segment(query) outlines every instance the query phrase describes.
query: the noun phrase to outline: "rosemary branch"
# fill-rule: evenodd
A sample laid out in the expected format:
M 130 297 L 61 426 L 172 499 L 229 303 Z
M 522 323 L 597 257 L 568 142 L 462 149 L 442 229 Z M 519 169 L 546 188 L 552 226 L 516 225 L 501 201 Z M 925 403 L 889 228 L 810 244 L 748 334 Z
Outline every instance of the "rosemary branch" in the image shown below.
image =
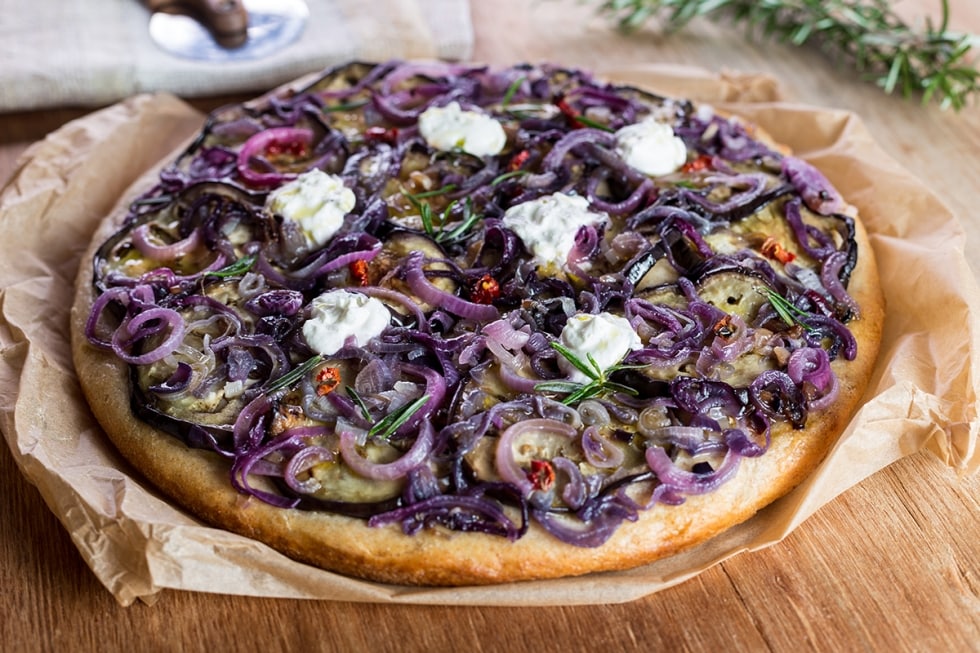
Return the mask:
M 576 354 L 560 343 L 552 341 L 551 346 L 571 364 L 589 378 L 589 383 L 562 380 L 541 382 L 535 385 L 535 390 L 543 392 L 555 392 L 568 395 L 561 402 L 567 405 L 572 405 L 593 397 L 615 392 L 620 392 L 635 396 L 639 393 L 635 389 L 610 380 L 609 375 L 619 370 L 636 369 L 643 366 L 617 365 L 603 369 L 591 354 L 586 354 L 586 360 L 580 359 Z
M 635 29 L 650 19 L 658 18 L 667 32 L 680 30 L 696 17 L 726 18 L 735 24 L 746 26 L 751 37 L 758 29 L 767 37 L 798 46 L 811 42 L 820 45 L 826 53 L 851 63 L 856 70 L 872 79 L 889 95 L 898 90 L 906 97 L 921 93 L 923 105 L 934 99 L 944 108 L 963 109 L 980 90 L 980 72 L 971 61 L 971 48 L 980 42 L 976 36 L 953 33 L 948 30 L 949 12 L 948 0 L 941 0 L 942 16 L 938 26 L 928 19 L 924 31 L 916 31 L 893 11 L 888 0 L 602 0 L 598 11 L 615 18 L 623 30 Z

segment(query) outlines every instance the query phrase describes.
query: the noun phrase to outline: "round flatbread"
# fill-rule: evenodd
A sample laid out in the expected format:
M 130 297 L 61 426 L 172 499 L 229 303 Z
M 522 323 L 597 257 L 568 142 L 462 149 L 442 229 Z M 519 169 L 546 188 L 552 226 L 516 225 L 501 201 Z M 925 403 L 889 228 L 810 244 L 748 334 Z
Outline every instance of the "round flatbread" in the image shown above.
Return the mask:
M 165 164 L 95 235 L 79 274 L 72 330 L 75 368 L 93 412 L 119 451 L 159 489 L 204 521 L 267 543 L 290 557 L 351 576 L 398 584 L 463 585 L 551 578 L 638 566 L 691 547 L 743 521 L 796 486 L 824 458 L 860 401 L 875 363 L 884 310 L 874 257 L 861 222 L 820 173 L 739 121 L 687 103 L 597 81 L 584 72 L 534 65 L 505 69 L 393 62 L 342 66 L 249 103 L 214 112 L 196 141 Z

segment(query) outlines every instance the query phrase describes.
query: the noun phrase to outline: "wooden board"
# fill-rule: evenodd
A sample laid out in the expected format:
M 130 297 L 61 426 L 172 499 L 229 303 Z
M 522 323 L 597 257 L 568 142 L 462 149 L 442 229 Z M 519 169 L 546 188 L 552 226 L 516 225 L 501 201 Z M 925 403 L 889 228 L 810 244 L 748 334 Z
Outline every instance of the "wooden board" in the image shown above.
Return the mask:
M 233 647 L 259 651 L 357 650 L 500 651 L 664 650 L 671 651 L 980 651 L 980 475 L 961 480 L 931 454 L 914 455 L 867 479 L 822 509 L 778 546 L 732 559 L 688 582 L 645 599 L 622 605 L 529 609 L 403 606 L 261 599 L 168 591 L 152 606 L 121 608 L 94 578 L 35 489 L 24 480 L 6 447 L 0 447 L 0 495 L 4 496 L 0 538 L 0 649 L 14 651 L 226 650 Z M 472 2 L 478 38 L 473 59 L 496 64 L 549 60 L 599 69 L 655 61 L 773 74 L 790 100 L 858 112 L 883 147 L 935 190 L 962 219 L 971 251 L 980 247 L 980 109 L 976 106 L 957 114 L 890 97 L 826 60 L 816 51 L 747 43 L 741 34 L 703 21 L 668 39 L 650 30 L 628 38 L 614 32 L 585 5 L 572 0 Z M 16 158 L 30 143 L 85 111 L 60 109 L 33 113 L 0 115 L 0 182 L 16 174 Z M 950 0 L 954 28 L 980 33 L 980 5 L 972 0 Z M 933 0 L 903 0 L 897 6 L 910 17 L 939 12 Z M 204 110 L 223 103 L 227 97 L 194 102 Z

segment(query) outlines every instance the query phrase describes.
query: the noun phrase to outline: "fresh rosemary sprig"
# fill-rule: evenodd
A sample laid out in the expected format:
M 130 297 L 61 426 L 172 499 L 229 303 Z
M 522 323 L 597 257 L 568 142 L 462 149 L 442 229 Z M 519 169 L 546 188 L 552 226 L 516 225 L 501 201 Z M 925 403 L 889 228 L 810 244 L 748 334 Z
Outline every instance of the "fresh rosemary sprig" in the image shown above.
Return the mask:
M 372 426 L 368 433 L 368 438 L 376 437 L 385 440 L 389 438 L 430 400 L 430 395 L 423 395 L 414 401 L 401 406 L 387 415 Z
M 501 101 L 501 109 L 505 111 L 521 85 L 526 81 L 526 76 L 520 76 L 512 82 L 507 89 Z
M 365 401 L 355 389 L 350 385 L 345 386 L 347 393 L 358 407 L 360 409 L 361 413 L 365 420 L 370 421 L 371 419 L 371 415 Z
M 249 271 L 252 267 L 257 259 L 257 255 L 247 255 L 224 267 L 217 270 L 205 273 L 205 276 L 209 276 L 223 278 L 239 276 Z
M 324 360 L 323 355 L 317 354 L 308 359 L 301 364 L 271 382 L 266 389 L 266 394 L 272 394 L 284 389 L 292 387 L 296 382 Z
M 579 114 L 573 119 L 582 125 L 588 127 L 609 133 L 613 133 L 616 131 L 609 126 L 595 120 L 590 119 L 586 116 Z
M 591 380 L 587 383 L 583 383 L 571 381 L 547 381 L 535 385 L 535 390 L 542 392 L 554 392 L 567 395 L 561 402 L 567 405 L 572 405 L 593 397 L 615 392 L 621 392 L 634 396 L 638 394 L 637 390 L 610 380 L 608 376 L 617 371 L 627 369 L 635 369 L 642 366 L 614 365 L 606 369 L 602 368 L 591 354 L 586 354 L 587 360 L 583 361 L 579 356 L 560 343 L 552 341 L 551 346 L 571 364 Z
M 414 401 L 403 405 L 393 411 L 377 422 L 372 425 L 367 434 L 368 438 L 377 437 L 383 440 L 387 440 L 430 400 L 430 395 L 423 395 Z M 372 417 L 365 401 L 355 389 L 348 385 L 345 390 L 357 406 L 365 420 L 370 422 Z
M 448 184 L 448 185 L 432 190 L 408 195 L 409 199 L 414 203 L 420 200 L 434 197 L 452 192 L 457 188 L 455 184 Z
M 517 170 L 512 170 L 501 174 L 491 181 L 490 186 L 495 187 L 507 180 L 518 177 L 525 176 L 531 174 L 528 170 L 519 169 Z
M 353 111 L 362 107 L 368 104 L 369 100 L 358 100 L 356 101 L 325 106 L 323 108 L 323 112 L 327 113 L 349 111 Z
M 458 239 L 470 231 L 482 216 L 473 210 L 473 204 L 471 198 L 467 198 L 463 206 L 463 214 L 459 224 L 450 230 L 446 229 L 452 211 L 459 200 L 452 200 L 440 214 L 434 213 L 429 203 L 421 200 L 450 192 L 456 188 L 453 184 L 439 189 L 416 194 L 406 194 L 405 196 L 418 210 L 423 229 L 428 236 L 439 243 L 450 242 Z
M 804 321 L 808 314 L 804 311 L 800 309 L 773 289 L 769 288 L 759 289 L 759 292 L 764 295 L 772 306 L 778 316 L 790 327 L 798 325 L 808 331 L 813 329 Z
M 970 60 L 971 47 L 980 43 L 976 36 L 957 34 L 948 30 L 949 9 L 948 0 L 942 0 L 942 17 L 938 26 L 928 19 L 924 31 L 916 31 L 893 11 L 888 0 L 602 0 L 598 10 L 617 19 L 621 28 L 634 29 L 652 18 L 660 18 L 666 31 L 678 31 L 698 16 L 725 18 L 783 42 L 799 46 L 812 42 L 841 59 L 850 61 L 858 71 L 869 76 L 889 94 L 899 90 L 905 98 L 920 93 L 924 104 L 934 99 L 942 106 L 960 110 L 980 91 L 980 72 Z

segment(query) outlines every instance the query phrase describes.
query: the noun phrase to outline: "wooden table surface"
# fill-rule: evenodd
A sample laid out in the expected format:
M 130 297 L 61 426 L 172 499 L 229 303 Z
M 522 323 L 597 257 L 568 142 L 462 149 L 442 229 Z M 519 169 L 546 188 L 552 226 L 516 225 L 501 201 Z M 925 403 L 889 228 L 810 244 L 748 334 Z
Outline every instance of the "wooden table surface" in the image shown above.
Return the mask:
M 3 497 L 0 546 L 0 651 L 249 650 L 608 651 L 642 649 L 652 651 L 980 651 L 980 475 L 960 479 L 931 454 L 912 455 L 862 482 L 819 511 L 781 543 L 764 551 L 738 556 L 670 590 L 624 605 L 527 609 L 401 606 L 248 598 L 169 591 L 153 605 L 137 604 L 125 609 L 97 582 L 34 487 L 24 480 L 6 447 L 0 447 L 0 493 Z M 884 148 L 939 194 L 962 221 L 970 253 L 980 247 L 980 108 L 977 104 L 958 114 L 887 96 L 846 69 L 828 62 L 815 50 L 747 41 L 740 32 L 703 22 L 668 38 L 651 29 L 626 38 L 594 16 L 592 6 L 566 0 L 496 0 L 472 3 L 477 39 L 473 60 L 497 64 L 548 60 L 598 69 L 639 62 L 676 62 L 709 68 L 769 73 L 778 79 L 787 99 L 857 112 Z M 91 109 L 58 108 L 39 112 L 0 115 L 0 183 L 14 172 L 18 155 L 32 142 Z M 950 0 L 954 28 L 980 34 L 980 4 L 974 0 Z M 896 5 L 908 17 L 938 16 L 938 1 L 904 0 Z M 194 100 L 193 104 L 206 110 L 226 99 Z

